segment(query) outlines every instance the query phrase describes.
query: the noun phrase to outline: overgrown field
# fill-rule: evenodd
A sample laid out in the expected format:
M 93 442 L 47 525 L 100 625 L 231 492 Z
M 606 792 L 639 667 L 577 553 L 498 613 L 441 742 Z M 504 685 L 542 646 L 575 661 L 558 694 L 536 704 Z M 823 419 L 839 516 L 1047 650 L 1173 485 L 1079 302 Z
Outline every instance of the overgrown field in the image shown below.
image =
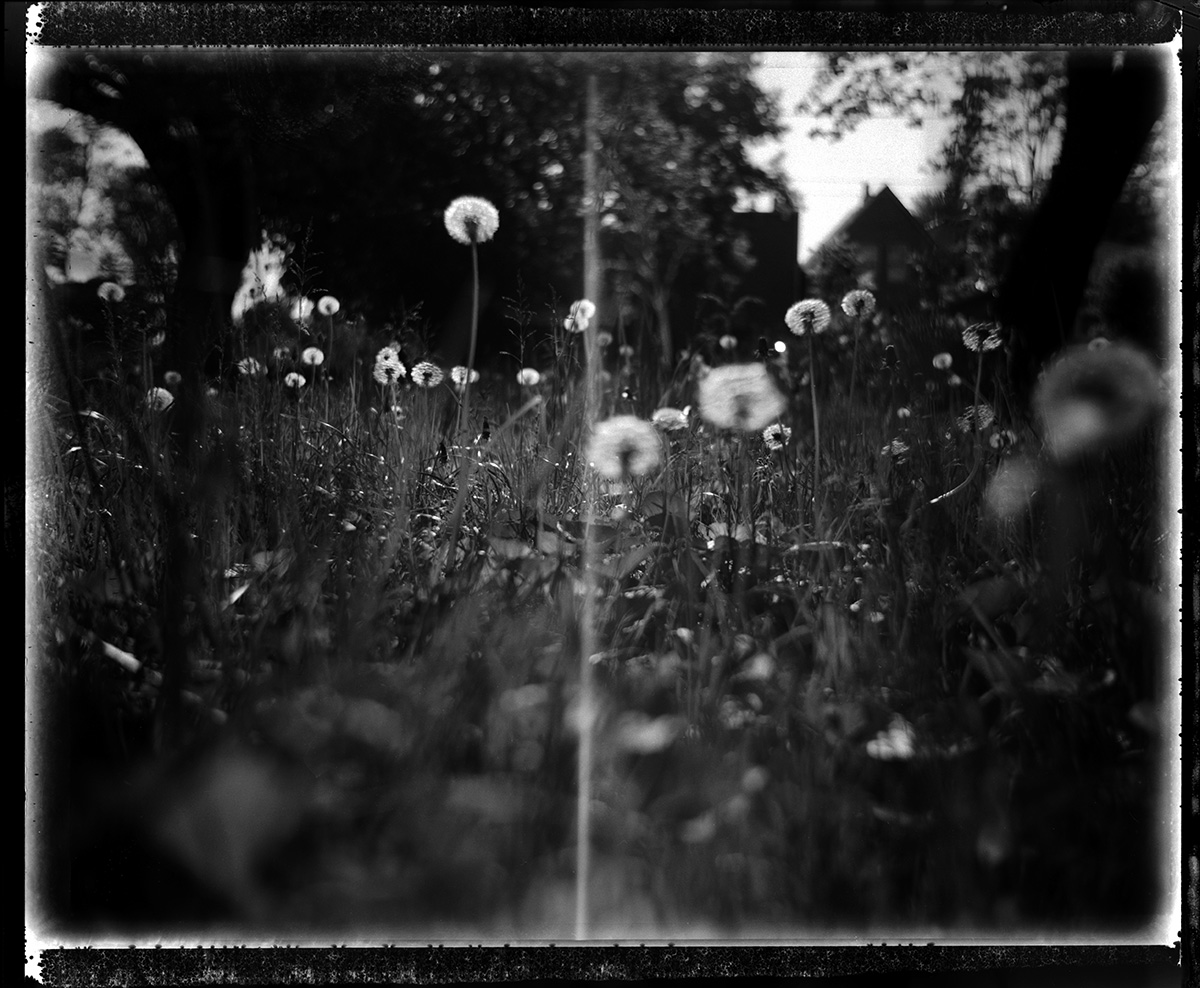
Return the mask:
M 779 313 L 783 352 L 747 339 L 701 340 L 665 375 L 597 326 L 585 305 L 547 315 L 513 307 L 511 357 L 471 373 L 430 367 L 419 315 L 400 328 L 370 328 L 334 313 L 262 303 L 217 377 L 188 386 L 187 369 L 164 366 L 156 338 L 133 331 L 115 291 L 105 304 L 116 346 L 103 374 L 51 368 L 29 403 L 41 437 L 30 479 L 31 682 L 44 784 L 37 883 L 45 912 L 67 931 L 342 931 L 350 936 L 544 938 L 589 937 L 819 936 L 848 931 L 947 933 L 1136 931 L 1157 916 L 1167 891 L 1163 793 L 1170 701 L 1174 496 L 1159 469 L 1166 417 L 1150 414 L 1159 398 L 1069 383 L 1042 390 L 1037 419 L 1014 405 L 1004 380 L 1005 339 L 928 317 L 882 337 L 866 302 Z M 1086 379 L 1130 373 L 1120 343 L 1072 352 Z

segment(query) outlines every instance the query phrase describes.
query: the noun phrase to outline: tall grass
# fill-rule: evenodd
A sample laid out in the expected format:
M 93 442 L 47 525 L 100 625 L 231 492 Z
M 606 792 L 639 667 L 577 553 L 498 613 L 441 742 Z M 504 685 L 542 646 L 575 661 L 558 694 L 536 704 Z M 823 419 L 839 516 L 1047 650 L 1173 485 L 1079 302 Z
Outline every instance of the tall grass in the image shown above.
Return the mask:
M 1029 511 L 997 522 L 982 511 L 984 488 L 1002 460 L 1037 451 L 1038 438 L 1005 410 L 1003 377 L 974 381 L 999 414 L 987 430 L 957 428 L 954 390 L 924 362 L 920 377 L 886 369 L 864 335 L 846 367 L 817 347 L 772 359 L 771 372 L 789 397 L 790 442 L 772 451 L 758 434 L 715 430 L 694 407 L 683 430 L 662 433 L 662 468 L 615 486 L 587 467 L 584 442 L 596 420 L 629 408 L 637 372 L 593 334 L 562 335 L 559 313 L 536 388 L 515 378 L 533 348 L 482 378 L 469 407 L 450 387 L 379 386 L 368 374 L 380 336 L 337 341 L 343 374 L 288 388 L 284 360 L 264 375 L 214 383 L 204 434 L 186 463 L 172 448 L 171 415 L 144 407 L 147 383 L 82 382 L 47 407 L 46 464 L 34 543 L 42 621 L 41 658 L 59 702 L 80 718 L 62 768 L 88 812 L 68 835 L 73 882 L 46 906 L 67 926 L 166 921 L 289 929 L 346 926 L 359 933 L 552 937 L 757 932 L 810 936 L 838 930 L 1082 928 L 1148 922 L 1156 905 L 1151 775 L 1162 729 L 1152 688 L 1158 657 L 1144 644 L 1167 594 L 1147 446 L 1091 461 L 1085 474 L 1049 480 Z M 694 405 L 694 374 L 682 363 L 664 403 Z M 168 539 L 192 562 L 183 583 L 164 563 Z M 1052 505 L 1070 497 L 1078 523 L 1068 532 Z M 529 333 L 543 318 L 515 303 L 515 323 Z M 1001 450 L 984 439 L 1007 428 L 1019 438 Z

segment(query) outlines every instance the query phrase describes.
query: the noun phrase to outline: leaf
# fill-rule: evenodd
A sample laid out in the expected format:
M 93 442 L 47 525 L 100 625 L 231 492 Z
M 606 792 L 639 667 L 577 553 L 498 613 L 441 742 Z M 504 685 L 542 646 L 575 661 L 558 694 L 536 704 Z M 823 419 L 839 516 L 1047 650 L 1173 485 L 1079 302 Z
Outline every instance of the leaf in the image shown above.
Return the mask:
M 542 529 L 537 535 L 537 549 L 545 554 L 555 556 L 562 556 L 573 555 L 578 552 L 578 545 L 565 539 L 555 532 Z
M 251 558 L 251 563 L 255 570 L 261 573 L 270 573 L 274 576 L 281 576 L 285 574 L 295 558 L 295 553 L 288 549 L 280 549 L 273 551 L 262 551 L 254 553 Z
M 526 543 L 517 539 L 488 536 L 488 542 L 493 552 L 503 560 L 513 560 L 525 558 L 533 555 L 533 549 Z
M 1062 664 L 1057 658 L 1047 657 L 1041 663 L 1042 674 L 1030 684 L 1030 688 L 1041 694 L 1065 696 L 1078 694 L 1080 687 L 1080 677 L 1065 670 Z
M 224 603 L 224 607 L 229 607 L 236 603 L 245 593 L 249 587 L 251 583 L 245 583 L 234 589 L 229 595 Z
M 571 519 L 565 519 L 558 522 L 557 527 L 558 532 L 566 538 L 573 541 L 580 542 L 589 536 L 600 546 L 607 546 L 617 539 L 623 530 L 618 526 L 595 523 L 590 528 L 582 521 Z
M 654 554 L 657 546 L 651 543 L 634 547 L 615 560 L 607 561 L 598 568 L 599 572 L 608 577 L 620 581 L 626 576 Z
M 813 541 L 793 544 L 787 551 L 795 552 L 835 553 L 844 550 L 848 547 L 846 543 L 832 540 L 825 540 L 821 541 Z
M 105 656 L 132 673 L 136 673 L 141 667 L 141 663 L 130 653 L 116 647 L 102 640 L 99 643 Z
M 618 750 L 631 753 L 649 754 L 665 750 L 680 736 L 688 722 L 681 716 L 664 716 L 652 719 L 641 712 L 632 712 L 621 715 L 614 728 L 613 741 Z

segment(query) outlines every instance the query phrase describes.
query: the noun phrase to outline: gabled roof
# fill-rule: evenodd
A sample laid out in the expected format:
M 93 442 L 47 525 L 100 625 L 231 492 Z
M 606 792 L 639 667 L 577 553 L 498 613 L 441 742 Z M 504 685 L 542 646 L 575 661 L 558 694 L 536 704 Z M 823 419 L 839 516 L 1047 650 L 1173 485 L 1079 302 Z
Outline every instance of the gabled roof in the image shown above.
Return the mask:
M 822 242 L 817 249 L 839 238 L 865 245 L 901 242 L 917 253 L 935 249 L 936 244 L 922 224 L 914 217 L 885 184 L 875 195 L 868 197 L 860 207 L 849 214 Z

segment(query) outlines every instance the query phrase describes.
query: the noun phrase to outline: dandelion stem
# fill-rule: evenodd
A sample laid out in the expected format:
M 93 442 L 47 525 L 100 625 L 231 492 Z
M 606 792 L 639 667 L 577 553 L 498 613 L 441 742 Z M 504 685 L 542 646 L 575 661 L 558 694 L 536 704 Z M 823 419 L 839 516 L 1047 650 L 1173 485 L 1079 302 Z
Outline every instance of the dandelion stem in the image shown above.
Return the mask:
M 467 369 L 463 385 L 463 395 L 459 410 L 457 431 L 460 437 L 464 428 L 469 428 L 470 386 L 476 350 L 478 323 L 479 293 L 479 279 L 477 245 L 472 241 L 471 250 L 473 278 L 472 309 Z
M 435 563 L 435 584 L 439 582 L 448 567 L 452 568 L 457 558 L 457 545 L 474 458 L 470 452 L 460 452 L 458 479 L 458 489 L 450 524 L 450 536 L 445 559 Z M 463 384 L 463 397 L 459 407 L 459 413 L 456 431 L 458 438 L 462 439 L 464 426 L 469 425 L 470 380 L 474 362 L 477 336 L 479 283 L 477 245 L 472 239 L 471 246 L 473 282 L 471 327 L 467 369 Z
M 981 345 L 978 355 L 977 372 L 974 391 L 974 406 L 972 415 L 972 419 L 974 430 L 977 440 L 977 446 L 980 446 L 979 431 L 980 426 L 979 423 L 978 410 L 980 403 L 980 393 L 983 365 L 983 349 Z
M 860 338 L 860 326 L 856 319 L 854 331 L 854 346 L 852 354 L 852 370 L 849 394 L 849 404 L 852 412 L 854 399 L 857 370 L 858 354 Z
M 813 470 L 813 488 L 812 493 L 814 509 L 814 534 L 819 521 L 820 510 L 818 502 L 820 475 L 820 429 L 816 382 L 816 372 L 817 368 L 813 338 L 813 333 L 808 333 L 809 345 L 810 366 L 809 370 L 814 439 Z
M 332 371 L 334 348 L 333 314 L 327 316 L 328 323 L 327 366 L 327 377 Z

